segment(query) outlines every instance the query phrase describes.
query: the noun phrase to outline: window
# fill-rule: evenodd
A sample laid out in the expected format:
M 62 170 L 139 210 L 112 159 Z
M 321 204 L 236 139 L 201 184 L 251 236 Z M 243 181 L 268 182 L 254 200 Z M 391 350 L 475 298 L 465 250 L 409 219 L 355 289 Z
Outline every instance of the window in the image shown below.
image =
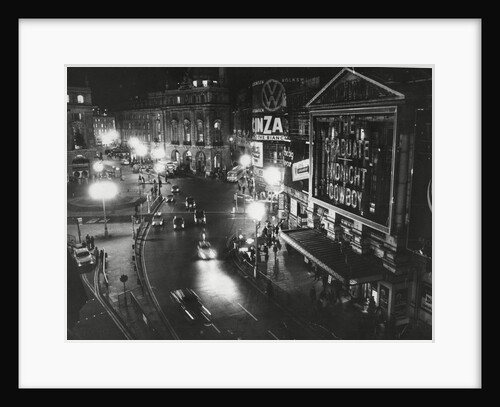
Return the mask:
M 213 138 L 214 144 L 220 144 L 222 143 L 221 126 L 221 122 L 220 120 L 216 120 L 214 123 L 214 136 Z
M 82 95 L 78 95 L 77 98 L 77 102 L 80 103 L 84 103 L 84 97 Z
M 201 96 L 201 103 L 205 103 L 205 96 L 203 93 Z
M 202 143 L 204 142 L 203 127 L 203 122 L 202 120 L 198 120 L 197 123 L 197 141 L 198 143 Z
M 171 123 L 172 131 L 172 143 L 174 143 L 178 144 L 179 142 L 179 133 L 178 122 L 175 120 L 174 119 Z
M 184 144 L 191 144 L 191 123 L 188 119 L 184 120 Z
M 69 95 L 67 95 L 67 103 L 71 102 L 70 101 Z
M 181 97 L 179 96 L 177 96 L 177 103 L 180 104 L 181 102 Z

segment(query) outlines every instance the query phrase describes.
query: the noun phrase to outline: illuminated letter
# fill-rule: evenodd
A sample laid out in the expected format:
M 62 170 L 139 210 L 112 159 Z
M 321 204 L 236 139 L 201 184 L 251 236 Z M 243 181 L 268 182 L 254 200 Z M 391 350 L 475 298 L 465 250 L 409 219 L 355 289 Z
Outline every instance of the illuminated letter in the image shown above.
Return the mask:
M 335 164 L 335 179 L 337 182 L 340 178 L 340 164 L 336 163 Z
M 357 206 L 357 192 L 354 190 L 352 190 L 351 195 L 352 199 L 351 206 L 354 208 L 358 207 Z
M 272 116 L 264 116 L 264 120 L 266 121 L 265 126 L 263 133 L 266 134 L 271 134 L 271 132 L 269 128 L 272 120 Z
M 345 197 L 345 201 L 347 206 L 350 206 L 351 204 L 351 190 L 348 188 L 346 188 Z
M 352 184 L 354 184 L 354 173 L 355 171 L 353 166 L 350 166 L 349 169 L 349 182 Z
M 362 208 L 362 192 L 359 192 L 358 190 L 358 206 L 361 211 Z
M 365 188 L 365 175 L 367 171 L 367 169 L 363 168 L 361 170 L 362 175 L 361 176 L 361 189 L 364 190 Z
M 278 116 L 277 118 L 275 118 L 272 130 L 273 133 L 277 132 L 282 133 L 283 133 L 283 130 L 281 120 Z
M 369 161 L 370 160 L 369 149 L 369 141 L 367 140 L 365 140 L 364 151 L 364 156 L 365 160 Z

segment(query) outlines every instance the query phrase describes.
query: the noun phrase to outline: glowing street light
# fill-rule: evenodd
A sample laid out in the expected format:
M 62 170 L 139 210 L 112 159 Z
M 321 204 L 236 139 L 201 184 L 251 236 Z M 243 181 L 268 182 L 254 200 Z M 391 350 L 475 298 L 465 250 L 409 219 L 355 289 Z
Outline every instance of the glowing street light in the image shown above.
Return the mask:
M 245 167 L 249 166 L 251 164 L 252 160 L 251 161 L 251 156 L 247 154 L 245 154 L 240 157 L 240 164 Z
M 108 145 L 112 144 L 118 139 L 118 135 L 117 131 L 113 130 L 107 132 L 102 134 L 102 144 L 104 145 Z
M 104 221 L 104 236 L 108 237 L 107 221 L 106 216 L 105 201 L 114 198 L 118 193 L 118 188 L 116 184 L 110 181 L 100 181 L 102 182 L 95 183 L 90 186 L 89 191 L 90 195 L 93 199 L 97 199 L 102 200 L 103 205 Z
M 102 172 L 104 169 L 104 165 L 102 161 L 97 161 L 93 164 L 93 168 L 95 172 L 99 174 L 99 177 L 101 177 Z
M 272 185 L 279 185 L 281 180 L 281 174 L 280 170 L 276 167 L 269 167 L 263 171 L 263 177 L 267 184 Z
M 256 255 L 254 265 L 254 278 L 257 278 L 257 260 L 259 255 L 258 238 L 258 227 L 260 222 L 264 216 L 266 211 L 264 206 L 261 202 L 253 201 L 248 206 L 248 211 L 250 215 L 255 221 L 255 233 L 256 251 Z
M 153 159 L 154 158 L 158 160 L 165 157 L 166 153 L 164 149 L 161 147 L 156 147 L 152 152 Z
M 136 137 L 131 137 L 128 142 L 129 145 L 131 149 L 135 149 L 140 143 L 139 139 Z

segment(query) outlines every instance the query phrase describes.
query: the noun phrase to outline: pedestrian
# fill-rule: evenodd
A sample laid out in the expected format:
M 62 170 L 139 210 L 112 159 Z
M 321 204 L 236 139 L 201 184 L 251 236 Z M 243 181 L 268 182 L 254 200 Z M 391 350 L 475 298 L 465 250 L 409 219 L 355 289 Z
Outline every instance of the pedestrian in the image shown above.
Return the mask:
M 277 245 L 275 244 L 273 244 L 273 250 L 275 258 L 275 262 L 277 259 Z
M 265 225 L 262 231 L 262 235 L 263 237 L 267 237 L 268 235 L 268 230 L 266 226 Z
M 265 255 L 265 261 L 267 262 L 269 259 L 269 251 L 267 245 L 264 245 L 264 250 L 263 248 Z
M 279 235 L 280 224 L 279 223 L 275 226 L 274 231 L 275 234 L 277 238 Z
M 85 238 L 87 248 L 88 247 L 90 247 L 90 236 L 88 233 Z
M 276 242 L 277 250 L 280 251 L 282 246 L 281 245 L 279 238 L 276 238 Z
M 94 236 L 91 236 L 90 239 L 91 246 L 91 250 L 94 249 L 95 246 L 94 241 Z
M 319 270 L 316 264 L 313 264 L 312 269 L 313 267 L 314 275 L 314 279 L 315 281 L 319 281 L 321 277 L 320 271 Z
M 309 293 L 311 301 L 313 304 L 316 302 L 316 290 L 314 285 L 312 285 L 310 290 Z
M 162 186 L 162 181 L 160 178 L 158 182 L 159 187 L 160 191 Z

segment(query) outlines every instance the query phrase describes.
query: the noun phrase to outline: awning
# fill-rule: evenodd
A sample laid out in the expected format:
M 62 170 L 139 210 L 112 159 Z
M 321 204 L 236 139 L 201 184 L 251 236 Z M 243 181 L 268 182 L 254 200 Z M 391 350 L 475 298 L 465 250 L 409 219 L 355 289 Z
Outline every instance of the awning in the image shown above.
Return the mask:
M 325 236 L 318 229 L 302 228 L 290 230 L 283 230 L 280 234 L 281 238 L 289 245 L 332 275 L 332 276 L 346 285 L 354 285 L 368 282 L 381 280 L 383 275 L 384 270 L 381 259 L 373 255 L 369 254 L 362 255 L 356 253 L 349 248 L 341 249 L 340 244 Z

